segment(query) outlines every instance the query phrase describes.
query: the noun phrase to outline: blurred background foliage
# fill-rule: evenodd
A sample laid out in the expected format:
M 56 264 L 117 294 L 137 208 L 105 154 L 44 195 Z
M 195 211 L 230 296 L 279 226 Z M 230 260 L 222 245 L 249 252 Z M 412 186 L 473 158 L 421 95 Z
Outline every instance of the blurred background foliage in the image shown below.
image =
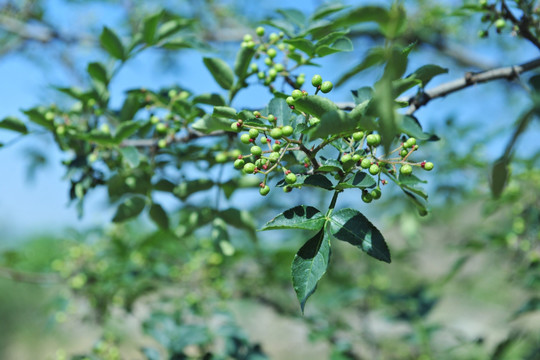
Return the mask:
M 255 192 L 245 191 L 236 200 L 241 206 L 217 213 L 207 206 L 209 197 L 199 196 L 171 210 L 170 222 L 176 224 L 172 232 L 157 228 L 147 217 L 89 229 L 70 228 L 58 236 L 34 236 L 16 244 L 3 245 L 0 255 L 0 359 L 269 359 L 540 359 L 540 177 L 538 149 L 526 146 L 513 153 L 510 181 L 499 199 L 493 199 L 489 190 L 489 168 L 501 154 L 513 128 L 495 124 L 486 130 L 485 123 L 465 123 L 458 120 L 460 109 L 456 107 L 445 120 L 425 125 L 443 139 L 426 149 L 438 168 L 430 176 L 431 213 L 421 219 L 412 206 L 390 191 L 367 211 L 384 231 L 393 252 L 393 264 L 382 264 L 338 243 L 333 249 L 333 264 L 302 317 L 290 284 L 290 263 L 303 238 L 295 232 L 256 233 L 256 229 L 282 209 L 305 198 L 327 203 L 326 194 L 316 190 L 252 202 Z M 58 1 L 8 1 L 0 4 L 0 56 L 25 55 L 42 66 L 61 67 L 72 81 L 85 84 L 86 54 L 98 48 L 97 36 L 103 24 L 96 17 L 76 26 L 55 20 L 54 11 L 75 6 L 80 16 L 97 4 L 117 14 L 122 36 L 134 35 L 145 15 L 163 8 L 172 19 L 180 14 L 191 24 L 184 34 L 192 47 L 228 53 L 261 20 L 275 15 L 264 5 L 246 1 Z M 412 56 L 438 59 L 453 70 L 453 74 L 527 60 L 518 55 L 529 46 L 522 40 L 497 37 L 493 30 L 486 46 L 491 57 L 470 50 L 478 43 L 471 36 L 484 26 L 477 13 L 459 2 L 405 1 L 409 22 L 402 44 L 418 41 Z M 350 35 L 356 45 L 367 47 L 385 40 L 372 28 L 363 25 L 353 29 Z M 46 151 L 28 151 L 30 175 L 47 161 Z M 177 55 L 158 49 L 162 72 L 173 71 Z M 516 113 L 523 111 L 525 100 L 507 95 L 505 105 Z M 342 55 L 353 69 L 361 55 Z M 495 91 L 512 92 L 516 84 L 498 84 Z M 477 99 L 476 107 L 489 106 L 490 98 Z M 348 80 L 347 85 L 359 80 L 358 75 Z M 489 142 L 500 145 L 485 149 Z M 43 58 L 41 51 L 55 56 Z M 348 202 L 360 202 L 352 196 Z M 537 122 L 530 125 L 537 132 Z

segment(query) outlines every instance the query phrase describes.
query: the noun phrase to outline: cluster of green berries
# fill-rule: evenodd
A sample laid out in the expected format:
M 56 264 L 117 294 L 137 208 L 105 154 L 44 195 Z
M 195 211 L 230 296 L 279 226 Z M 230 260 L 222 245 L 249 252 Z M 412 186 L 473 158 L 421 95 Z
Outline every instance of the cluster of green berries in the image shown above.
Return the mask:
M 507 21 L 504 19 L 503 14 L 496 10 L 495 4 L 489 4 L 487 0 L 479 0 L 479 5 L 486 13 L 482 16 L 481 21 L 485 23 L 489 23 L 488 29 L 483 29 L 478 31 L 478 36 L 481 38 L 486 38 L 489 34 L 489 27 L 494 26 L 497 33 L 501 33 L 507 25 Z M 517 26 L 514 26 L 514 30 L 517 31 L 518 30 Z
M 160 148 L 165 148 L 168 144 L 174 137 L 175 134 L 180 130 L 181 126 L 179 118 L 170 113 L 163 118 L 161 118 L 156 115 L 151 115 L 150 120 L 150 124 L 154 126 L 155 134 L 159 139 L 156 145 Z
M 312 85 L 316 88 L 315 95 L 320 91 L 324 93 L 330 92 L 333 88 L 332 82 L 328 81 L 323 81 L 321 76 L 317 74 L 313 76 L 312 81 Z M 290 96 L 286 98 L 287 104 L 294 110 L 294 105 L 296 101 L 303 97 L 308 95 L 307 91 L 303 90 L 296 89 L 292 91 Z M 313 125 L 317 124 L 320 120 L 315 117 L 313 121 L 310 120 L 310 124 Z

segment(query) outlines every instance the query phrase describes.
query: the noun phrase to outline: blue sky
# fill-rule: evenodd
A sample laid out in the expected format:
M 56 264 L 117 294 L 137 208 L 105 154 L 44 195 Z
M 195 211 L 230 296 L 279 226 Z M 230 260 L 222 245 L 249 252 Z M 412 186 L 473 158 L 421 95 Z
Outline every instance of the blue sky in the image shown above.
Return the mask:
M 62 180 L 64 169 L 59 162 L 65 158 L 47 136 L 27 136 L 14 144 L 0 150 L 0 161 L 2 172 L 0 180 L 0 246 L 29 233 L 58 231 L 67 226 L 81 227 L 108 224 L 115 210 L 106 208 L 106 198 L 103 190 L 95 191 L 87 200 L 84 219 L 78 219 L 74 206 L 68 207 L 68 183 Z M 10 55 L 0 58 L 0 118 L 7 116 L 20 116 L 20 110 L 57 99 L 49 84 L 69 86 L 74 80 L 52 61 L 41 63 L 31 61 L 21 55 Z M 125 89 L 143 86 L 153 88 L 178 84 L 187 86 L 195 93 L 220 91 L 203 65 L 201 58 L 208 55 L 186 50 L 177 56 L 178 71 L 163 73 L 156 53 L 149 52 L 137 58 L 126 66 L 112 84 L 113 105 L 121 103 Z M 496 85 L 479 85 L 441 100 L 435 100 L 416 114 L 429 127 L 443 121 L 450 115 L 455 115 L 460 123 L 478 122 L 503 127 L 515 119 L 514 108 L 507 108 L 507 97 L 513 95 L 501 91 L 501 87 Z M 51 16 L 68 30 L 73 21 L 84 19 L 96 20 L 98 24 L 108 25 L 114 28 L 122 14 L 105 5 L 91 5 L 90 10 L 82 5 L 67 5 L 61 0 L 50 0 Z M 360 55 L 356 52 L 342 56 L 338 62 L 331 57 L 319 62 L 322 68 L 305 68 L 307 80 L 315 73 L 320 73 L 324 79 L 336 80 L 342 69 L 355 65 Z M 409 70 L 431 62 L 451 68 L 449 74 L 436 78 L 432 85 L 462 76 L 463 70 L 457 69 L 452 62 L 443 60 L 428 52 L 411 55 Z M 27 162 L 22 154 L 27 148 L 40 148 L 49 156 L 49 165 L 38 173 L 34 183 L 26 179 Z M 267 91 L 261 87 L 239 94 L 236 106 L 264 107 L 269 98 Z M 514 60 L 486 43 L 480 46 L 470 44 L 472 51 L 478 56 L 498 64 L 509 65 Z M 372 84 L 376 74 L 359 77 L 330 93 L 334 101 L 351 101 L 348 90 Z M 515 60 L 519 62 L 530 60 L 537 55 L 533 48 L 525 45 Z M 75 54 L 80 63 L 102 59 L 101 54 L 81 51 Z M 536 135 L 532 134 L 522 141 L 521 147 L 524 152 L 538 143 L 531 139 L 539 133 L 536 125 Z M 497 158 L 501 148 L 501 144 L 491 144 L 486 148 L 487 156 Z M 6 142 L 14 138 L 13 134 L 0 130 L 0 142 Z M 233 54 L 238 44 L 229 44 L 223 53 Z M 280 1 L 271 3 L 273 8 L 285 4 L 289 7 L 295 3 Z M 296 7 L 311 7 L 314 2 L 303 2 Z M 513 100 L 516 104 L 524 101 L 516 95 Z M 363 43 L 358 43 L 358 48 L 362 54 Z M 54 55 L 45 53 L 36 56 Z M 363 2 L 348 1 L 357 4 Z

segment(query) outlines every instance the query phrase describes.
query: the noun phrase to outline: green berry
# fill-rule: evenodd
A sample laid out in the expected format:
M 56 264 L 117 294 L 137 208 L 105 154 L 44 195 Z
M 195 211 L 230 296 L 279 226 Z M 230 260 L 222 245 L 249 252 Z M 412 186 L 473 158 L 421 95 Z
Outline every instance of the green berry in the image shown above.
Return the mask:
M 241 151 L 239 149 L 236 149 L 232 150 L 229 154 L 229 155 L 231 158 L 236 159 L 240 157 L 241 155 Z
M 49 111 L 47 111 L 44 116 L 46 120 L 51 121 L 53 120 L 55 116 L 53 112 Z
M 333 85 L 332 82 L 328 81 L 326 81 L 321 84 L 321 88 L 320 88 L 323 93 L 327 93 L 331 91 L 333 89 Z
M 369 146 L 375 147 L 379 145 L 381 141 L 381 138 L 379 134 L 371 134 L 366 137 L 366 141 Z
M 305 77 L 303 77 L 299 76 L 298 78 L 297 76 L 296 83 L 298 86 L 302 86 L 305 82 Z
M 295 99 L 291 96 L 290 96 L 286 98 L 286 101 L 289 106 L 290 106 L 294 105 Z
M 272 59 L 277 55 L 277 51 L 273 48 L 271 48 L 267 50 L 267 55 Z
M 167 142 L 166 139 L 160 139 L 157 144 L 159 148 L 165 148 L 167 146 Z
M 300 99 L 303 95 L 302 91 L 297 89 L 296 89 L 294 90 L 293 90 L 291 95 L 294 100 L 296 100 Z
M 160 120 L 158 116 L 154 115 L 152 117 L 151 115 L 150 122 L 150 123 L 155 125 L 155 124 L 159 123 Z
M 272 150 L 275 152 L 279 152 L 281 149 L 281 145 L 279 144 L 275 144 L 272 146 Z
M 254 145 L 256 146 L 252 146 L 250 149 L 251 154 L 255 155 L 256 156 L 260 156 L 262 153 L 262 149 L 258 146 Z
M 251 63 L 250 65 L 250 69 L 254 72 L 258 71 L 258 65 L 255 63 Z
M 501 30 L 506 26 L 506 21 L 504 19 L 500 18 L 496 20 L 494 24 L 496 28 L 496 29 Z
M 277 72 L 275 68 L 271 68 L 268 72 L 269 77 L 273 80 L 274 79 L 277 77 Z
M 406 149 L 402 149 L 400 153 L 400 156 L 403 157 L 407 156 L 408 152 Z
M 316 75 L 313 76 L 311 82 L 314 87 L 322 86 L 321 85 L 323 81 L 321 75 L 316 74 Z
M 380 169 L 378 165 L 376 164 L 372 164 L 369 168 L 369 170 L 370 174 L 375 175 L 377 175 L 379 173 Z
M 261 80 L 265 78 L 266 75 L 265 74 L 263 71 L 259 71 L 257 75 L 260 80 L 261 78 Z
M 290 44 L 288 46 L 289 51 L 291 51 L 291 52 L 295 50 L 296 48 L 294 45 Z
M 371 193 L 370 193 L 373 199 L 379 199 L 381 197 L 382 193 L 380 189 L 381 188 L 376 188 L 372 190 Z
M 361 167 L 365 169 L 366 169 L 370 168 L 371 164 L 371 162 L 368 158 L 364 158 L 361 162 Z
M 488 0 L 479 0 L 479 5 L 482 7 L 486 7 L 488 3 Z
M 279 63 L 278 63 L 274 65 L 274 69 L 278 72 L 280 72 L 284 70 L 284 68 L 283 64 Z
M 274 122 L 276 120 L 275 116 L 271 114 L 269 114 L 267 118 L 269 120 L 267 121 Z
M 266 196 L 270 191 L 270 187 L 268 185 L 264 185 L 264 187 L 260 187 L 259 191 L 262 196 Z
M 279 38 L 278 34 L 274 33 L 271 33 L 269 36 L 270 43 L 271 42 L 277 42 L 275 41 L 279 40 Z
M 431 162 L 426 162 L 423 166 L 423 167 L 425 170 L 430 171 L 434 168 L 434 164 Z
M 167 127 L 166 124 L 162 123 L 158 123 L 157 125 L 156 123 L 156 131 L 159 133 L 165 133 L 167 131 Z
M 233 122 L 230 126 L 230 127 L 233 132 L 237 132 L 239 131 L 237 122 Z
M 272 162 L 277 162 L 280 156 L 280 153 L 276 151 L 273 151 L 269 156 L 269 160 Z
M 263 136 L 264 137 L 261 137 L 260 141 L 262 145 L 266 145 L 268 141 L 268 140 L 267 138 Z
M 255 31 L 257 35 L 262 37 L 264 35 L 265 31 L 266 30 L 262 27 L 260 26 L 258 27 L 257 27 Z
M 65 134 L 66 130 L 65 126 L 61 125 L 56 128 L 56 134 L 60 136 L 61 136 Z
M 270 135 L 275 139 L 280 139 L 283 135 L 282 130 L 279 128 L 274 128 L 270 131 Z
M 287 46 L 283 43 L 279 43 L 278 45 L 277 43 L 277 48 L 281 51 L 285 51 L 286 47 Z
M 401 166 L 400 170 L 400 174 L 406 176 L 411 174 L 413 170 L 411 165 L 407 164 L 405 164 Z
M 413 137 L 410 138 L 406 141 L 407 147 L 408 148 L 412 147 L 416 145 L 416 139 Z
M 344 154 L 341 158 L 341 162 L 344 163 L 346 163 L 352 160 L 352 156 L 349 154 Z
M 296 183 L 297 179 L 296 175 L 294 173 L 290 173 L 285 176 L 285 180 L 287 184 L 292 184 Z
M 283 191 L 286 193 L 288 193 L 292 191 L 293 187 L 287 185 L 283 187 Z
M 244 172 L 250 174 L 252 174 L 254 171 L 256 167 L 255 164 L 251 163 L 246 163 L 243 168 Z
M 250 142 L 251 137 L 250 136 L 248 133 L 245 133 L 241 135 L 240 140 L 241 142 L 245 144 L 249 144 Z
M 222 152 L 223 153 L 218 153 L 215 157 L 215 161 L 218 163 L 223 163 L 227 161 L 227 154 Z
M 252 40 L 253 39 L 251 35 L 249 34 L 245 34 L 243 38 L 244 43 L 245 42 L 248 42 Z
M 254 111 L 253 114 L 255 117 L 260 117 L 260 115 L 261 115 L 259 111 Z
M 360 161 L 361 160 L 361 156 L 358 154 L 354 154 L 352 157 L 352 159 L 355 163 Z
M 292 127 L 292 126 L 287 125 L 282 128 L 282 135 L 285 136 L 289 136 L 293 134 L 294 130 Z
M 365 190 L 362 194 L 362 200 L 366 203 L 370 203 L 372 200 L 372 195 L 366 191 Z
M 488 37 L 488 33 L 489 34 L 487 30 L 479 30 L 478 33 L 478 37 L 480 38 L 484 38 Z
M 362 131 L 357 132 L 353 133 L 353 140 L 355 141 L 359 141 L 363 138 L 364 134 Z
M 253 128 L 249 130 L 249 134 L 250 138 L 254 139 L 258 137 L 259 133 L 260 132 L 256 129 Z

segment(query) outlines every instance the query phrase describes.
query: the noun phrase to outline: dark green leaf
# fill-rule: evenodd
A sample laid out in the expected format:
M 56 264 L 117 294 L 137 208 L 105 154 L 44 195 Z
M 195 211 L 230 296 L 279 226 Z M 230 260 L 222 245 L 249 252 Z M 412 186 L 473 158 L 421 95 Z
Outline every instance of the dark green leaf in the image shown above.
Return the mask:
M 323 2 L 315 11 L 311 17 L 312 20 L 317 20 L 347 8 L 349 6 L 347 6 L 340 4 L 331 2 L 329 3 L 325 3 Z
M 27 134 L 28 132 L 26 125 L 20 120 L 18 118 L 12 117 L 7 117 L 0 121 L 0 128 L 6 129 L 24 134 Z
M 384 148 L 387 155 L 390 149 L 391 144 L 395 136 L 399 133 L 399 128 L 397 122 L 394 101 L 392 94 L 391 82 L 387 79 L 384 78 L 376 84 L 375 95 L 373 99 L 373 103 L 379 117 L 379 130 L 382 140 L 382 144 Z
M 323 139 L 331 135 L 336 135 L 353 132 L 357 127 L 357 121 L 349 116 L 346 112 L 339 110 L 333 110 L 326 113 L 320 118 L 321 121 L 314 127 L 309 132 L 310 139 L 322 138 Z
M 113 222 L 121 222 L 127 220 L 136 216 L 140 214 L 144 208 L 146 203 L 144 198 L 137 196 L 133 197 L 130 197 L 121 204 L 119 206 L 113 219 Z
M 145 42 L 150 45 L 154 45 L 156 42 L 156 37 L 157 27 L 160 20 L 162 16 L 162 12 L 160 12 L 146 17 L 143 24 L 142 37 Z
M 115 138 L 118 143 L 129 137 L 135 133 L 142 125 L 142 123 L 137 121 L 125 121 L 120 124 L 116 129 Z
M 430 80 L 434 77 L 441 74 L 448 73 L 448 69 L 441 67 L 437 65 L 430 64 L 420 67 L 407 77 L 412 78 L 420 80 L 422 87 L 425 87 Z
M 190 20 L 185 19 L 181 18 L 177 18 L 172 20 L 167 21 L 160 26 L 157 31 L 157 35 L 156 36 L 158 41 L 161 41 L 183 29 L 190 24 Z
M 353 245 L 358 247 L 368 254 L 376 259 L 389 263 L 391 262 L 391 256 L 387 245 L 381 233 L 366 217 L 356 210 L 352 209 L 342 209 L 333 213 L 330 219 L 332 235 L 337 239 L 348 242 Z
M 163 229 L 168 229 L 169 227 L 169 219 L 167 213 L 163 208 L 162 206 L 156 203 L 153 203 L 149 211 L 149 215 L 156 225 Z
M 112 30 L 107 27 L 104 27 L 102 32 L 100 36 L 100 41 L 103 48 L 113 57 L 120 60 L 125 60 L 125 56 L 126 56 L 124 48 L 122 43 L 119 37 Z
M 199 103 L 211 105 L 216 106 L 223 106 L 227 105 L 225 100 L 221 95 L 213 93 L 205 93 L 195 97 L 193 100 L 194 103 Z
M 228 90 L 232 87 L 234 80 L 234 76 L 233 72 L 226 62 L 218 58 L 214 58 L 204 57 L 203 61 L 205 65 L 212 75 L 215 80 L 223 89 Z
M 206 134 L 210 133 L 214 131 L 223 130 L 231 130 L 231 124 L 230 120 L 219 117 L 209 116 L 211 115 L 205 115 L 192 124 L 192 129 L 202 132 Z
M 359 88 L 358 90 L 352 90 L 351 92 L 353 96 L 354 101 L 356 105 L 359 105 L 366 102 L 371 100 L 373 96 L 373 89 L 370 87 L 366 86 L 366 87 Z
M 343 171 L 342 165 L 339 161 L 332 159 L 326 159 L 322 158 L 320 162 L 320 166 L 317 170 L 317 171 L 328 172 L 339 171 Z
M 341 37 L 332 44 L 331 46 L 327 45 L 317 46 L 315 51 L 318 56 L 322 57 L 333 54 L 338 52 L 349 51 L 353 51 L 353 45 L 350 39 L 346 37 Z
M 261 230 L 284 229 L 296 229 L 317 230 L 321 230 L 325 221 L 324 215 L 317 209 L 313 207 L 304 205 L 299 205 L 280 214 L 265 224 Z
M 135 147 L 131 146 L 127 147 L 125 147 L 120 149 L 120 151 L 125 160 L 127 161 L 132 168 L 136 168 L 140 163 L 140 156 L 139 152 Z
M 234 72 L 238 77 L 240 82 L 245 78 L 251 61 L 256 51 L 254 48 L 242 47 L 237 54 L 234 66 Z
M 362 22 L 376 22 L 380 24 L 386 24 L 389 18 L 388 11 L 382 7 L 370 6 L 363 6 L 348 11 L 333 20 L 334 26 L 344 27 L 348 27 Z
M 359 73 L 364 70 L 376 65 L 384 63 L 385 58 L 385 54 L 384 49 L 380 48 L 372 48 L 363 60 L 357 65 L 352 68 L 340 77 L 334 86 L 338 87 L 355 75 Z
M 187 181 L 183 182 L 176 186 L 173 192 L 175 196 L 176 196 L 183 201 L 187 199 L 191 195 L 196 192 L 204 191 L 209 189 L 213 187 L 214 182 L 208 179 L 196 179 L 198 180 Z
M 95 82 L 103 84 L 103 86 L 107 86 L 109 80 L 108 78 L 107 71 L 104 65 L 98 62 L 93 62 L 88 65 L 87 71 L 88 73 Z
M 128 120 L 134 120 L 133 119 L 138 111 L 146 105 L 143 99 L 140 94 L 134 93 L 129 93 L 124 102 L 121 109 L 120 114 L 120 121 L 124 122 Z
M 303 181 L 303 185 L 319 187 L 328 190 L 332 190 L 334 187 L 332 182 L 325 176 L 321 174 L 315 174 L 313 175 L 307 176 Z
M 510 172 L 508 167 L 509 163 L 509 157 L 503 157 L 496 160 L 492 168 L 490 180 L 490 186 L 493 197 L 498 198 L 502 193 L 507 184 Z
M 312 41 L 309 40 L 304 38 L 296 38 L 292 39 L 284 40 L 285 43 L 293 45 L 299 50 L 310 56 L 314 55 L 315 47 L 312 42 Z
M 331 253 L 329 237 L 327 233 L 326 229 L 321 229 L 318 233 L 304 244 L 295 256 L 291 268 L 293 285 L 303 313 L 304 309 L 307 300 L 315 291 L 318 282 L 325 273 L 328 267 Z
M 358 188 L 362 189 L 374 187 L 377 184 L 373 177 L 364 172 L 357 172 L 353 177 L 344 182 L 338 184 L 335 188 L 339 190 L 349 188 Z
M 418 121 L 414 117 L 406 115 L 407 116 L 403 116 L 400 128 L 402 132 L 406 134 L 419 140 L 435 141 L 440 140 L 438 136 L 426 133 L 422 129 Z
M 316 117 L 321 118 L 326 113 L 333 110 L 338 110 L 337 105 L 329 99 L 316 95 L 309 95 L 301 98 L 295 101 L 294 105 L 296 110 L 307 113 Z
M 304 13 L 297 9 L 291 8 L 287 8 L 289 9 L 281 9 L 275 10 L 279 13 L 286 19 L 291 23 L 295 25 L 301 29 L 305 26 L 306 20 Z
M 176 186 L 176 185 L 170 181 L 166 179 L 160 179 L 158 182 L 153 185 L 154 190 L 158 191 L 171 192 L 171 194 Z
M 400 36 L 406 30 L 407 22 L 406 14 L 403 6 L 396 3 L 393 3 L 389 11 L 386 19 L 376 20 L 379 24 L 381 31 L 386 37 L 390 39 L 394 39 Z

